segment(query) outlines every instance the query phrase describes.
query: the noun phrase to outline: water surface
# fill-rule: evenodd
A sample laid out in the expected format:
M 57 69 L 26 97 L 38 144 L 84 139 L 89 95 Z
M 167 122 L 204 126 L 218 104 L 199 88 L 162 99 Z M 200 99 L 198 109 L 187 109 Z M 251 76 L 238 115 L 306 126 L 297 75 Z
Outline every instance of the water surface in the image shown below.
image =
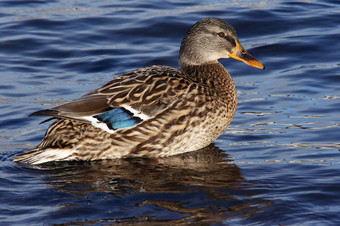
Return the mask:
M 193 223 L 220 224 L 274 224 L 339 225 L 340 147 L 340 90 L 340 66 L 339 59 L 340 43 L 340 4 L 336 1 L 317 0 L 273 1 L 250 0 L 246 1 L 163 1 L 161 5 L 156 1 L 54 1 L 0 1 L 0 159 L 0 221 L 2 225 L 35 224 L 88 224 L 103 225 L 119 223 L 151 222 L 169 224 Z M 210 146 L 203 150 L 163 160 L 142 160 L 138 159 L 81 163 L 57 164 L 41 169 L 24 167 L 11 162 L 14 156 L 39 144 L 49 123 L 39 124 L 43 118 L 28 118 L 30 113 L 75 99 L 100 86 L 113 77 L 136 68 L 157 64 L 177 67 L 177 56 L 181 40 L 189 27 L 201 18 L 214 16 L 227 20 L 236 28 L 240 40 L 247 50 L 266 66 L 266 70 L 262 71 L 230 59 L 221 60 L 233 77 L 238 90 L 239 104 L 234 118 L 228 129 Z

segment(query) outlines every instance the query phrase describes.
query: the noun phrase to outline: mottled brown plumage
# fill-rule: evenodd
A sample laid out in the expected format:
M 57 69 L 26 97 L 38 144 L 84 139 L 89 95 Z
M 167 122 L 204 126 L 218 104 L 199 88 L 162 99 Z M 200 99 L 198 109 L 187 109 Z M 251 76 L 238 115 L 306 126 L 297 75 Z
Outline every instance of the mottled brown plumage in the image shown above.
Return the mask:
M 262 64 L 249 55 L 239 43 L 237 39 L 235 30 L 229 24 L 222 20 L 214 18 L 206 18 L 196 23 L 190 30 L 182 42 L 179 58 L 180 70 L 165 66 L 153 66 L 143 68 L 118 76 L 100 88 L 88 93 L 79 99 L 63 105 L 33 113 L 33 116 L 43 115 L 58 118 L 47 131 L 43 140 L 37 147 L 16 157 L 14 161 L 32 164 L 38 164 L 53 161 L 76 160 L 93 160 L 132 157 L 164 157 L 192 151 L 202 148 L 208 145 L 218 137 L 230 123 L 234 115 L 237 103 L 237 96 L 235 86 L 231 77 L 225 68 L 216 59 L 231 57 L 244 62 L 254 67 L 263 68 Z M 106 112 L 119 108 L 123 109 L 123 114 L 129 113 L 136 124 L 132 126 L 115 127 L 117 122 L 108 122 L 114 115 L 107 117 Z

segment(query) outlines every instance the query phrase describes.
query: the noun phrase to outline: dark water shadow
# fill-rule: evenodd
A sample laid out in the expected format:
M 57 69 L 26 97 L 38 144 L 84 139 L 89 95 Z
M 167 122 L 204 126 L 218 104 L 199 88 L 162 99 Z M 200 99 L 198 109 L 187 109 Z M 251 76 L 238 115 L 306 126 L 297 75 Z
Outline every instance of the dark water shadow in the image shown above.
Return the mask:
M 272 203 L 258 198 L 252 199 L 252 194 L 248 194 L 243 189 L 250 186 L 241 175 L 240 168 L 235 165 L 224 152 L 215 146 L 211 145 L 199 151 L 161 159 L 129 159 L 80 163 L 78 162 L 53 164 L 42 166 L 46 171 L 47 186 L 58 192 L 70 194 L 78 198 L 61 205 L 60 208 L 68 208 L 76 206 L 79 199 L 86 197 L 87 201 L 95 203 L 91 205 L 90 212 L 102 211 L 99 218 L 91 217 L 87 214 L 82 217 L 84 211 L 80 210 L 75 215 L 79 221 L 67 221 L 59 220 L 64 217 L 59 213 L 57 222 L 68 225 L 80 224 L 84 223 L 83 219 L 87 219 L 85 223 L 129 223 L 144 222 L 180 224 L 222 222 L 232 218 L 248 218 L 254 215 L 261 209 Z M 103 199 L 101 193 L 105 193 L 105 201 L 97 201 Z M 117 208 L 121 208 L 119 214 L 115 214 Z M 69 219 L 70 216 L 66 214 L 64 220 Z M 53 216 L 48 217 L 53 221 Z M 65 213 L 65 209 L 61 212 Z

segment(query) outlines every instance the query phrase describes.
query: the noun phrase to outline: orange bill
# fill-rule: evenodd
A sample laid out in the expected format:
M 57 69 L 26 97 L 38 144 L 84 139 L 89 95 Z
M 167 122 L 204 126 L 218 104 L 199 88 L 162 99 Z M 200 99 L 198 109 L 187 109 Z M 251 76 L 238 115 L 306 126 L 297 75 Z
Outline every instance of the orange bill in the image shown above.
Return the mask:
M 262 69 L 266 68 L 262 65 L 262 63 L 257 60 L 246 51 L 238 41 L 236 41 L 236 46 L 233 52 L 229 54 L 229 57 L 238 60 L 247 64 L 251 66 L 257 68 Z

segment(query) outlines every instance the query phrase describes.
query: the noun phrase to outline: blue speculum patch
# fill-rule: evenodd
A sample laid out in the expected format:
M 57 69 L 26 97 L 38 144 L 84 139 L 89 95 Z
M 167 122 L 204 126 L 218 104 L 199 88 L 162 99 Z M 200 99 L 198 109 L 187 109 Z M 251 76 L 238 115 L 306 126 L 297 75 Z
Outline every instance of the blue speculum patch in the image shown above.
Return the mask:
M 126 127 L 131 127 L 137 124 L 143 120 L 139 119 L 141 118 L 135 117 L 129 112 L 128 111 L 121 108 L 116 108 L 100 114 L 95 116 L 94 117 L 98 119 L 100 121 L 105 122 L 110 129 L 114 129 L 114 130 Z

